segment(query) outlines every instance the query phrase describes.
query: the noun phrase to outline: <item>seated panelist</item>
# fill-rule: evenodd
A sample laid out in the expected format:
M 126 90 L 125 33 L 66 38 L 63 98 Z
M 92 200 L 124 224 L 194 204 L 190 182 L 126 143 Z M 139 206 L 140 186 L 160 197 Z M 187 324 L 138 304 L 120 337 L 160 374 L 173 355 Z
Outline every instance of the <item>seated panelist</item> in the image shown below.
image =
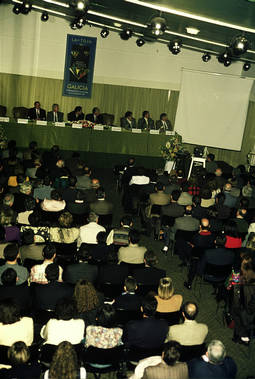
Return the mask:
M 46 120 L 46 111 L 40 107 L 40 103 L 41 102 L 37 101 L 34 103 L 34 107 L 29 109 L 28 114 L 28 118 L 31 120 Z
M 59 111 L 59 105 L 57 104 L 53 104 L 52 107 L 52 111 L 49 111 L 47 114 L 47 121 L 52 122 L 63 122 L 64 114 L 64 113 Z
M 84 120 L 84 113 L 82 111 L 82 107 L 80 106 L 76 106 L 74 110 L 72 112 L 68 113 L 68 121 L 75 121 Z
M 149 111 L 144 111 L 141 118 L 138 121 L 138 129 L 144 130 L 148 130 L 155 129 L 154 122 L 155 121 L 150 118 L 150 114 Z
M 120 119 L 120 123 L 121 127 L 128 130 L 129 129 L 136 128 L 136 122 L 135 118 L 131 117 L 133 116 L 133 113 L 131 111 L 127 111 L 125 114 L 125 116 Z
M 98 107 L 94 107 L 92 110 L 92 113 L 86 115 L 86 120 L 90 121 L 97 124 L 101 124 L 102 122 L 102 115 L 100 113 L 100 109 Z
M 173 128 L 168 118 L 166 113 L 162 113 L 160 116 L 160 120 L 157 120 L 156 123 L 156 129 L 162 131 L 169 131 L 173 130 Z

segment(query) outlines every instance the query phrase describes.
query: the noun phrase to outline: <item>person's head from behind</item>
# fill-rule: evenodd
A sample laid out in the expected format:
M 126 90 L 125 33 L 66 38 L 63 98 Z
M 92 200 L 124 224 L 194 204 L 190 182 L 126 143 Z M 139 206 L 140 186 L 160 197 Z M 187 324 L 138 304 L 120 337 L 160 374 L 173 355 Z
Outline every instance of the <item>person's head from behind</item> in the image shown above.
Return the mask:
M 45 270 L 45 276 L 48 282 L 58 281 L 59 277 L 59 267 L 56 263 L 52 263 L 48 265 L 47 266 Z
M 174 293 L 174 289 L 172 279 L 169 277 L 165 277 L 160 279 L 158 289 L 158 295 L 161 299 L 166 300 L 170 299 L 173 295 Z
M 224 247 L 226 243 L 226 237 L 222 234 L 221 234 L 217 236 L 215 240 L 215 246 L 219 248 L 224 248 Z
M 7 298 L 5 299 L 0 301 L 0 322 L 4 324 L 4 325 L 11 324 L 15 323 L 20 320 L 20 309 L 18 305 L 13 298 Z
M 52 185 L 51 184 L 51 180 L 49 176 L 45 176 L 43 180 L 43 185 L 48 186 Z
M 231 237 L 235 238 L 239 238 L 239 234 L 236 222 L 233 220 L 228 220 L 225 224 L 224 229 L 225 235 Z
M 79 366 L 78 365 L 78 361 L 76 352 L 73 346 L 70 342 L 62 341 L 58 346 L 53 356 L 49 371 L 49 378 L 55 378 L 59 379 L 61 378 L 76 379 Z
M 54 245 L 49 243 L 49 244 L 46 245 L 43 249 L 43 255 L 44 259 L 49 260 L 53 260 L 55 258 L 56 254 L 56 249 Z
M 144 317 L 153 317 L 156 311 L 157 307 L 157 301 L 153 295 L 151 294 L 147 294 L 143 299 L 142 301 L 141 310 L 143 314 Z
M 186 205 L 185 208 L 185 215 L 191 215 L 192 213 L 192 205 Z
M 207 155 L 207 161 L 212 162 L 214 161 L 215 157 L 215 155 L 210 153 L 210 154 Z
M 155 267 L 157 265 L 158 261 L 156 254 L 151 250 L 147 250 L 145 253 L 144 258 L 145 264 L 150 267 Z
M 134 293 L 137 288 L 137 282 L 135 278 L 131 276 L 129 276 L 125 279 L 124 284 L 124 289 L 126 292 L 130 292 Z
M 70 320 L 76 316 L 77 310 L 75 302 L 75 300 L 71 298 L 63 298 L 59 300 L 56 305 L 55 312 L 59 320 L 63 320 L 66 321 Z
M 14 195 L 10 193 L 8 193 L 4 196 L 3 201 L 3 205 L 8 207 L 12 207 L 12 206 L 14 202 Z
M 20 184 L 19 189 L 20 193 L 27 195 L 30 195 L 32 191 L 32 187 L 31 183 L 27 182 L 24 182 Z
M 90 253 L 88 249 L 88 248 L 85 243 L 82 243 L 77 253 L 77 257 L 79 262 L 86 262 L 88 261 L 90 257 Z
M 171 196 L 171 200 L 175 202 L 177 202 L 181 194 L 181 191 L 179 190 L 173 190 Z
M 182 312 L 185 319 L 190 320 L 195 320 L 196 317 L 198 313 L 198 307 L 196 303 L 191 302 L 187 302 L 183 304 L 182 308 Z
M 76 183 L 77 183 L 77 179 L 76 176 L 70 176 L 68 180 L 69 187 L 73 187 L 71 188 L 75 187 Z
M 70 228 L 72 226 L 73 222 L 73 217 L 71 213 L 66 211 L 67 212 L 64 212 L 60 215 L 58 219 L 59 225 L 60 227 L 65 228 Z
M 105 197 L 105 191 L 103 187 L 99 187 L 96 191 L 96 196 L 98 200 L 103 200 Z
M 209 231 L 210 227 L 210 224 L 208 219 L 206 218 L 202 218 L 200 224 L 200 230 L 203 231 Z
M 107 264 L 112 265 L 114 265 L 118 263 L 118 257 L 117 253 L 113 250 L 110 250 L 107 255 Z
M 100 326 L 107 328 L 111 328 L 115 326 L 116 322 L 116 313 L 114 307 L 110 304 L 104 304 L 100 310 L 99 311 L 97 317 L 97 324 Z
M 16 286 L 17 278 L 17 273 L 14 269 L 10 268 L 8 268 L 2 273 L 1 278 L 1 279 L 3 286 Z
M 82 107 L 80 106 L 76 106 L 74 110 L 74 111 L 77 115 L 81 115 L 82 113 Z
M 19 249 L 17 244 L 13 243 L 12 244 L 8 244 L 4 249 L 4 250 L 3 254 L 6 261 L 11 262 L 15 262 L 17 259 L 19 255 Z
M 221 177 L 223 173 L 221 168 L 218 167 L 215 171 L 215 176 L 217 177 Z
M 215 200 L 217 205 L 219 206 L 223 206 L 225 201 L 226 197 L 224 193 L 220 193 L 216 195 Z
M 89 176 L 91 175 L 91 168 L 87 166 L 85 166 L 84 169 L 84 175 Z
M 30 197 L 26 197 L 28 198 L 25 198 L 24 202 L 24 206 L 26 211 L 30 211 L 34 210 L 36 206 L 36 202 L 34 198 Z
M 133 223 L 132 217 L 129 215 L 125 215 L 125 217 L 124 215 L 120 221 L 120 225 L 123 226 L 132 227 Z
M 30 358 L 30 354 L 29 349 L 26 344 L 22 341 L 17 341 L 19 342 L 16 342 L 9 347 L 7 354 L 8 358 L 11 363 L 12 366 L 15 366 L 27 363 L 28 362 Z
M 140 239 L 140 234 L 138 230 L 132 229 L 134 230 L 130 230 L 129 235 L 129 237 L 130 243 L 134 245 L 139 243 Z
M 226 356 L 226 351 L 225 347 L 221 341 L 217 340 L 212 340 L 209 344 L 207 349 L 207 353 L 206 354 L 210 362 L 217 365 L 217 364 L 221 364 L 224 360 Z
M 97 214 L 93 212 L 90 212 L 88 218 L 88 222 L 91 223 L 93 222 L 98 223 L 98 220 L 99 218 Z
M 102 231 L 103 232 L 99 232 L 96 237 L 97 241 L 98 244 L 101 245 L 106 245 L 107 235 L 107 233 Z
M 63 200 L 62 199 L 62 197 L 60 193 L 56 190 L 52 190 L 51 192 L 51 196 L 50 194 L 52 200 L 59 201 Z
M 200 194 L 201 198 L 207 200 L 211 199 L 212 195 L 212 192 L 210 188 L 206 187 L 202 189 Z
M 163 183 L 159 182 L 155 185 L 155 191 L 158 191 L 156 192 L 160 191 L 164 191 L 165 187 Z
M 76 302 L 76 305 L 78 313 L 81 313 L 86 312 L 92 310 L 96 308 L 99 302 L 98 296 L 96 291 L 95 288 L 92 283 L 85 279 L 79 279 L 75 286 L 74 293 L 74 298 Z
M 250 202 L 248 198 L 246 197 L 242 197 L 240 200 L 240 208 L 244 208 L 247 209 L 249 208 L 249 204 Z
M 164 345 L 164 346 L 162 354 L 162 358 L 165 363 L 170 366 L 172 366 L 177 362 L 179 361 L 181 354 L 181 346 L 179 342 L 173 340 L 168 342 Z
M 135 165 L 135 157 L 130 157 L 128 160 L 128 166 L 131 167 Z

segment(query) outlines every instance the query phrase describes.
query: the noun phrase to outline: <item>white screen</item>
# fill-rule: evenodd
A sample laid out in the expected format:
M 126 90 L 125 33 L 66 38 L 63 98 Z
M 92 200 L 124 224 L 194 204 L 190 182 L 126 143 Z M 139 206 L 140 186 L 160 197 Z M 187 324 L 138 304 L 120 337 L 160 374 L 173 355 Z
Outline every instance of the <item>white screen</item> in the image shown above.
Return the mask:
M 181 88 L 175 124 L 175 129 L 183 138 L 183 142 L 220 148 L 234 150 L 240 150 L 242 141 L 246 118 L 249 101 L 250 92 L 253 80 L 245 78 L 207 73 L 183 70 Z

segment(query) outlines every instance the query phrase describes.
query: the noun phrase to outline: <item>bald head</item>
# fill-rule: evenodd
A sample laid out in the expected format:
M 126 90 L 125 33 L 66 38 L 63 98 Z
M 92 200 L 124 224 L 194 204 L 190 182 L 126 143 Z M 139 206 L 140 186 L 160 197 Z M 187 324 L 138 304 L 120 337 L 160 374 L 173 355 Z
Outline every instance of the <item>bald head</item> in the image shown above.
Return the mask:
M 202 230 L 208 230 L 209 228 L 209 220 L 207 218 L 203 218 L 202 220 L 201 218 L 201 225 L 200 225 Z
M 230 183 L 226 183 L 224 187 L 224 190 L 228 192 L 230 192 L 232 188 L 232 184 Z
M 198 313 L 198 307 L 196 303 L 188 302 L 186 302 L 183 306 L 183 315 L 185 318 L 186 319 L 191 320 L 195 320 L 196 317 Z

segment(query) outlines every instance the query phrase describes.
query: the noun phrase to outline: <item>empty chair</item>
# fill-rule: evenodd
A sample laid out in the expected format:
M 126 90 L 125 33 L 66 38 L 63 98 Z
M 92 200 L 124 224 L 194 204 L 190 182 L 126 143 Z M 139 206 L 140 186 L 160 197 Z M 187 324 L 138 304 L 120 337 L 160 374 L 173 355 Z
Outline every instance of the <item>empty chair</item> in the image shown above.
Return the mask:
M 175 325 L 180 323 L 179 322 L 181 317 L 181 312 L 179 311 L 175 311 L 177 312 L 156 312 L 155 314 L 155 318 L 159 319 L 163 319 L 167 321 L 169 326 Z
M 26 118 L 24 119 L 28 118 L 28 115 L 29 109 L 24 107 L 14 107 L 13 110 L 13 116 L 15 119 L 22 118 Z
M 142 313 L 139 311 L 132 311 L 124 309 L 116 309 L 116 324 L 122 327 L 128 322 L 131 320 L 138 320 L 142 318 Z
M 181 353 L 180 362 L 186 362 L 192 360 L 192 359 L 201 357 L 206 351 L 206 347 L 205 343 L 199 345 L 195 345 L 187 346 L 181 345 Z

